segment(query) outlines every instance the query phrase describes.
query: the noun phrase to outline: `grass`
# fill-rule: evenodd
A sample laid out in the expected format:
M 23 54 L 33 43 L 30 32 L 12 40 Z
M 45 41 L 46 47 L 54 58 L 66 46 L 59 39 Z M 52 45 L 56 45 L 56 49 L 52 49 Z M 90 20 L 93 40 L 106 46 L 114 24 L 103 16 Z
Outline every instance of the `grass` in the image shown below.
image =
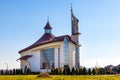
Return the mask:
M 80 75 L 82 76 L 77 76 L 73 75 L 75 76 L 67 75 L 69 76 L 63 75 L 53 75 L 52 78 L 38 78 L 37 75 L 0 75 L 0 80 L 120 80 L 120 76 L 118 75 L 99 75 L 91 76 L 85 75 L 87 76 Z

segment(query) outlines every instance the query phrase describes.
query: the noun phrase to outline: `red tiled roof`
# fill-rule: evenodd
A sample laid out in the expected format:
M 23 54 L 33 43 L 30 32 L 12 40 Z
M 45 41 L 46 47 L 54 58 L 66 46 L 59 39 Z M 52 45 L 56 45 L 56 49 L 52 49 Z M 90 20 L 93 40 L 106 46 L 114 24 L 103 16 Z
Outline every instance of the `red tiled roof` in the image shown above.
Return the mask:
M 45 33 L 40 39 L 33 44 L 33 45 L 37 45 L 41 43 L 45 43 L 44 42 L 52 40 L 52 39 L 56 37 L 52 34 L 50 33 Z
M 45 33 L 42 37 L 30 46 L 26 48 L 19 51 L 19 53 L 20 53 L 24 51 L 28 50 L 37 46 L 42 45 L 42 44 L 50 41 L 54 38 L 56 37 L 52 34 L 50 33 Z
M 27 60 L 29 58 L 33 56 L 34 55 L 26 55 L 24 56 L 23 56 L 20 58 L 16 60 Z
M 31 49 L 44 44 L 55 42 L 63 41 L 65 37 L 68 37 L 69 38 L 69 42 L 70 40 L 73 44 L 78 45 L 73 41 L 72 41 L 70 36 L 69 35 L 65 35 L 56 37 L 52 34 L 50 33 L 45 33 L 40 39 L 30 46 L 26 48 L 19 51 L 19 53 L 20 53 L 27 50 Z
M 49 23 L 48 21 L 46 25 L 44 28 L 45 29 L 52 29 L 52 28 Z

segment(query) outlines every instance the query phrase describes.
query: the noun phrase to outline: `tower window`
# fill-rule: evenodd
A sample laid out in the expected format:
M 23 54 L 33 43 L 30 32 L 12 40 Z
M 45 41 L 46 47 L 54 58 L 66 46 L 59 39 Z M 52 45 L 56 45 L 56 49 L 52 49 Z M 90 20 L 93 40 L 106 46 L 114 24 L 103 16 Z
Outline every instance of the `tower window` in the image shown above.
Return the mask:
M 45 29 L 45 33 L 51 33 L 51 29 Z

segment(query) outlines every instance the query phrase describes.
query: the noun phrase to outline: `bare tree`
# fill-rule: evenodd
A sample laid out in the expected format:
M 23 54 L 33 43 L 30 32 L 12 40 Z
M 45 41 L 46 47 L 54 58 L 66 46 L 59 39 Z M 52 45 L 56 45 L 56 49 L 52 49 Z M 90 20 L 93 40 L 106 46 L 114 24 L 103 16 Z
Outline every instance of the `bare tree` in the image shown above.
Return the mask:
M 47 53 L 45 53 L 43 54 L 45 61 L 45 67 L 47 70 L 48 73 L 48 69 L 50 65 L 50 62 L 48 58 Z

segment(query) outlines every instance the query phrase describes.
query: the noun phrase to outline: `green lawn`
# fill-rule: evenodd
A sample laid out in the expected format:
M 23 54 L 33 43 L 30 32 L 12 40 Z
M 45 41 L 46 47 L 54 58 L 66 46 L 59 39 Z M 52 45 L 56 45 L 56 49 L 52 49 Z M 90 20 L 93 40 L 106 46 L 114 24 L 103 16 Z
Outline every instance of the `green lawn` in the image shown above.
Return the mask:
M 120 80 L 120 76 L 116 75 L 107 75 L 93 76 L 81 76 L 83 75 L 79 76 L 70 76 L 58 75 L 54 76 L 56 75 L 52 76 L 52 78 L 41 78 L 35 77 L 38 75 L 0 75 L 0 80 Z

